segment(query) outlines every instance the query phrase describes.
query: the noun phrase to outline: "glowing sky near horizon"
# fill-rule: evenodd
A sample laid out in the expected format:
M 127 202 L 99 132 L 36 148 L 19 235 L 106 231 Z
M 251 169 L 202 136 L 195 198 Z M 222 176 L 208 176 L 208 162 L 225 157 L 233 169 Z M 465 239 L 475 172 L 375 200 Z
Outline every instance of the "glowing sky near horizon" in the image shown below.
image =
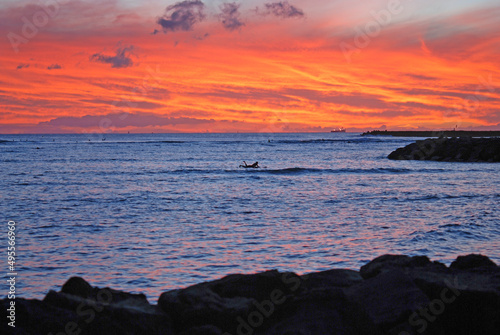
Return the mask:
M 238 2 L 190 0 L 185 1 L 63 0 L 19 1 L 5 0 L 0 3 L 0 133 L 121 132 L 237 132 L 323 131 L 342 126 L 352 131 L 386 127 L 390 129 L 437 129 L 458 127 L 464 129 L 500 129 L 500 2 L 491 0 L 475 1 L 383 0 L 354 2 L 343 0 L 242 1 Z M 47 4 L 46 13 L 39 4 Z

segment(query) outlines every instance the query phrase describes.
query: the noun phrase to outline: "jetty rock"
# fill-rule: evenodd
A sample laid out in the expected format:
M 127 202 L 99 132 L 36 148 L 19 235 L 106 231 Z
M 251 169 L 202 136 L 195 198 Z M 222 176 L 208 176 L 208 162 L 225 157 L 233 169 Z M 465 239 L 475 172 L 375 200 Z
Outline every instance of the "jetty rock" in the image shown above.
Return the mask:
M 384 334 L 393 335 L 426 334 L 480 335 L 497 334 L 500 327 L 500 267 L 484 255 L 460 256 L 449 266 L 430 260 L 425 256 L 383 255 L 361 267 L 360 271 L 337 269 L 301 275 L 273 270 L 249 275 L 235 274 L 216 280 L 165 292 L 159 297 L 158 304 L 150 304 L 143 294 L 134 294 L 107 288 L 94 287 L 80 277 L 70 278 L 59 292 L 50 291 L 43 300 L 15 298 L 15 328 L 10 327 L 5 320 L 0 327 L 3 334 L 162 334 L 185 335 L 273 335 Z M 2 310 L 8 309 L 12 300 L 6 298 L 1 301 Z
M 388 155 L 388 159 L 399 160 L 426 160 L 456 162 L 500 162 L 500 138 L 478 138 L 463 137 L 459 138 L 445 138 L 421 140 L 394 151 Z

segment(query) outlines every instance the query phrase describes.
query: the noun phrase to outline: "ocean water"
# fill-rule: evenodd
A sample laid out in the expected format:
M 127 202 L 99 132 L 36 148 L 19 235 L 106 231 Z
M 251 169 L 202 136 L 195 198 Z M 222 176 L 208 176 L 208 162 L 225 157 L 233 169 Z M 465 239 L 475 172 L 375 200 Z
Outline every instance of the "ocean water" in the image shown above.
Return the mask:
M 17 222 L 17 292 L 23 298 L 41 298 L 51 289 L 58 289 L 71 276 L 82 276 L 93 285 L 144 293 L 154 303 L 162 292 L 221 277 L 231 273 L 252 273 L 270 269 L 289 270 L 301 273 L 337 268 L 356 269 L 375 257 L 387 253 L 425 255 L 448 264 L 460 254 L 484 253 L 500 264 L 500 164 L 392 161 L 385 158 L 390 152 L 416 140 L 412 138 L 364 137 L 354 133 L 310 133 L 306 134 L 109 134 L 102 138 L 88 135 L 0 135 L 0 164 L 2 175 L 0 186 L 0 205 L 5 233 L 8 219 Z M 239 169 L 244 159 L 248 163 L 259 161 L 260 169 Z M 7 246 L 6 232 L 1 245 Z

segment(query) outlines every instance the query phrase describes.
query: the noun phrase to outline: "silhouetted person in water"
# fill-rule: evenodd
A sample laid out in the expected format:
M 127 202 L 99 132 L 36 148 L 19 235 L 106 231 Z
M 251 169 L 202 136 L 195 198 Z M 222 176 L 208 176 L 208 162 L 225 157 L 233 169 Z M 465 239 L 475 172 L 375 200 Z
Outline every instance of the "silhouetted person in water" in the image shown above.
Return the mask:
M 252 163 L 254 164 L 249 165 L 244 161 L 243 160 L 244 165 L 240 165 L 240 167 L 249 168 L 259 168 L 258 162 Z

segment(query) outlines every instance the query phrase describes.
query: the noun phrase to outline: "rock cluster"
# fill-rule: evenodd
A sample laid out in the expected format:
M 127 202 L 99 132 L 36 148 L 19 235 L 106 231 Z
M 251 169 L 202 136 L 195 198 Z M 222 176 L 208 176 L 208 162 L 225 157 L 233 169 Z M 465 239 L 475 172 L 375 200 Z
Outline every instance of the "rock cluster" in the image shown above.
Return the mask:
M 375 259 L 357 271 L 337 269 L 300 276 L 289 272 L 270 271 L 251 275 L 230 275 L 221 279 L 163 293 L 160 297 L 157 305 L 151 305 L 143 294 L 132 294 L 111 289 L 93 287 L 79 277 L 70 278 L 60 292 L 50 291 L 42 301 L 17 298 L 16 303 L 16 328 L 10 328 L 2 321 L 2 334 L 170 334 L 185 335 L 286 334 L 290 335 L 363 334 L 392 334 L 397 335 L 420 334 L 497 334 L 500 327 L 500 268 L 485 256 L 471 255 L 460 257 L 448 267 L 438 262 L 432 262 L 425 256 L 384 255 Z M 9 301 L 1 300 L 2 308 L 7 308 Z
M 438 161 L 461 162 L 500 162 L 500 138 L 465 138 L 449 138 L 429 139 L 418 141 L 407 146 L 396 150 L 389 154 L 388 158 L 395 160 L 429 160 Z

